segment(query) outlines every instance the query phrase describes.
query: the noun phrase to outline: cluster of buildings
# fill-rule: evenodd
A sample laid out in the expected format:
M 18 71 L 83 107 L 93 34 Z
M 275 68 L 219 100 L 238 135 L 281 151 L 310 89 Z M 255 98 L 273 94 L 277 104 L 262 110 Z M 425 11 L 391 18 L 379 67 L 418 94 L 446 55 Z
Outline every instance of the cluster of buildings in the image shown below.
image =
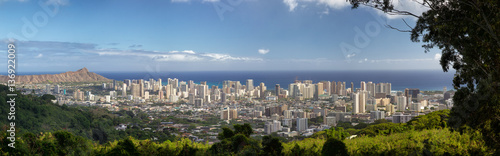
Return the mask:
M 430 96 L 421 94 L 419 89 L 408 88 L 403 91 L 393 91 L 390 83 L 360 82 L 360 88 L 354 88 L 354 82 L 346 86 L 346 82 L 326 81 L 315 82 L 311 80 L 295 81 L 283 89 L 278 83 L 272 88 L 268 89 L 264 82 L 254 86 L 254 80 L 249 79 L 243 84 L 239 81 L 223 81 L 221 87 L 217 85 L 209 85 L 204 81 L 197 83 L 168 78 L 164 83 L 162 79 L 134 80 L 114 81 L 110 83 L 102 83 L 102 87 L 97 96 L 89 90 L 84 91 L 77 88 L 68 91 L 73 94 L 66 95 L 66 88 L 58 85 L 47 85 L 44 92 L 58 95 L 59 104 L 76 104 L 80 103 L 91 104 L 106 107 L 114 111 L 122 109 L 121 103 L 135 104 L 134 108 L 149 112 L 170 112 L 176 110 L 183 112 L 197 112 L 192 116 L 185 116 L 185 118 L 195 119 L 201 116 L 216 116 L 225 122 L 238 121 L 259 123 L 263 126 L 256 126 L 255 130 L 260 133 L 265 134 L 277 133 L 282 136 L 289 137 L 301 135 L 308 136 L 314 132 L 335 126 L 340 122 L 360 121 L 369 123 L 381 119 L 388 119 L 395 123 L 404 123 L 416 116 L 437 110 L 448 109 L 453 104 L 438 102 L 444 98 L 451 99 L 454 93 L 444 90 L 444 94 Z M 149 106 L 154 103 L 166 103 L 166 106 Z M 323 119 L 319 123 L 318 119 Z

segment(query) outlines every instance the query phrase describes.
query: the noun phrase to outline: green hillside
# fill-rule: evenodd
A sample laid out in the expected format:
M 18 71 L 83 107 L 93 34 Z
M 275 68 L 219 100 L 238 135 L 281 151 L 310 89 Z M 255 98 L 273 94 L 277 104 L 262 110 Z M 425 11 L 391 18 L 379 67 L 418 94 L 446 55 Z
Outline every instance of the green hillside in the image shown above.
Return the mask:
M 145 122 L 144 115 L 127 115 L 131 112 L 120 112 L 112 114 L 106 110 L 92 107 L 75 107 L 59 106 L 49 102 L 53 97 L 47 95 L 40 97 L 32 95 L 22 95 L 18 93 L 16 108 L 16 132 L 15 149 L 8 146 L 11 142 L 8 138 L 8 120 L 6 115 L 0 116 L 2 128 L 0 132 L 0 154 L 5 155 L 336 155 L 459 155 L 492 155 L 494 151 L 486 146 L 481 133 L 475 130 L 469 130 L 462 133 L 450 130 L 446 125 L 450 112 L 446 110 L 438 111 L 422 116 L 418 116 L 406 124 L 399 124 L 380 122 L 355 131 L 333 128 L 316 133 L 310 138 L 283 143 L 278 137 L 266 136 L 258 139 L 251 136 L 253 129 L 247 124 L 223 128 L 218 137 L 221 141 L 211 145 L 204 143 L 195 143 L 186 138 L 175 141 L 164 139 L 160 141 L 152 141 L 148 139 L 153 135 L 161 134 L 145 134 L 136 129 L 121 131 L 114 130 L 114 125 L 124 122 L 140 123 Z M 5 115 L 9 112 L 6 100 L 6 86 L 0 86 L 0 101 L 5 107 L 0 108 L 1 113 Z M 355 133 L 356 137 L 349 139 L 353 135 L 348 132 Z

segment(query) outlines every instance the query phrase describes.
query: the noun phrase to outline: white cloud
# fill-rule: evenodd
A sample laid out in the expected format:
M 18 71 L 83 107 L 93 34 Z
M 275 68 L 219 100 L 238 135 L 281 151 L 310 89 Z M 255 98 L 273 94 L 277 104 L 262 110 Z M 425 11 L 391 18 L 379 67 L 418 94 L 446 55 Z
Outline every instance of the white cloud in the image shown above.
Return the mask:
M 289 6 L 289 10 L 290 12 L 294 11 L 294 9 L 298 6 L 298 2 L 295 0 L 283 0 L 284 3 Z
M 441 58 L 441 54 L 437 53 L 436 55 L 435 53 L 434 59 L 436 60 L 440 60 Z
M 261 54 L 265 54 L 269 53 L 270 50 L 268 49 L 260 49 L 257 51 Z
M 35 57 L 35 58 L 39 58 L 43 57 L 43 54 L 39 53 L 41 54 L 39 54 L 36 56 Z
M 231 60 L 248 61 L 263 61 L 262 59 L 258 58 L 239 57 L 233 57 L 229 55 L 225 54 L 209 53 L 205 53 L 207 54 L 201 54 L 201 56 L 207 57 L 209 60 L 214 61 L 222 61 Z
M 308 5 L 314 5 L 322 7 L 326 6 L 327 7 L 336 10 L 351 7 L 351 5 L 348 1 L 344 0 L 283 0 L 283 3 L 289 7 L 289 12 L 293 12 L 298 5 L 304 6 L 304 7 Z M 428 10 L 429 8 L 426 7 L 419 4 L 422 0 L 394 0 L 390 2 L 394 3 L 393 4 L 395 9 L 403 11 L 408 11 L 414 14 L 419 15 Z M 404 17 L 408 17 L 410 16 L 394 15 L 389 15 L 381 11 L 377 10 L 377 14 L 382 14 L 388 18 L 391 19 L 399 19 Z M 324 15 L 328 15 L 329 14 L 328 10 L 320 13 L 320 16 Z M 367 8 L 365 7 L 359 7 L 362 8 Z
M 262 58 L 239 57 L 234 57 L 230 55 L 226 54 L 212 53 L 201 53 L 199 54 L 191 50 L 177 51 L 162 52 L 154 51 L 142 51 L 138 50 L 134 51 L 106 50 L 99 50 L 101 51 L 92 52 L 90 53 L 95 53 L 102 56 L 104 55 L 115 56 L 126 56 L 145 57 L 153 59 L 155 61 L 179 61 L 183 62 L 194 61 L 230 61 L 234 60 L 245 61 L 262 61 Z
M 190 50 L 185 50 L 181 52 L 184 52 L 182 53 L 192 54 L 196 54 L 194 51 Z
M 156 61 L 198 61 L 203 60 L 203 59 L 197 56 L 193 55 L 175 54 L 171 54 L 173 55 L 162 55 L 154 56 L 152 59 Z
M 328 6 L 333 9 L 340 9 L 346 7 L 350 5 L 350 3 L 345 0 L 317 0 L 318 5 L 319 4 L 323 4 Z

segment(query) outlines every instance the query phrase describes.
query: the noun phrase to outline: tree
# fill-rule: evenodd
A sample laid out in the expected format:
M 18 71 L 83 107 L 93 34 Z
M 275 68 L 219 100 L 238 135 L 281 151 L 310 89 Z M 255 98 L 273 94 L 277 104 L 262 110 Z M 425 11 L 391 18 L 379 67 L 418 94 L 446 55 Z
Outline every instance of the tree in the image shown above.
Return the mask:
M 50 100 L 56 100 L 56 97 L 53 95 L 47 94 L 45 94 L 41 96 L 41 99 L 45 101 L 50 102 Z
M 219 133 L 217 138 L 220 140 L 222 140 L 230 138 L 234 136 L 234 132 L 230 129 L 227 127 L 223 127 L 222 130 L 224 130 L 220 133 Z
M 250 124 L 246 123 L 242 125 L 238 124 L 237 124 L 233 126 L 235 130 L 235 134 L 239 134 L 239 133 L 243 134 L 247 137 L 248 137 L 253 133 L 253 129 L 252 129 Z
M 122 140 L 118 142 L 118 144 L 106 155 L 117 155 L 115 156 L 122 155 L 120 156 L 129 155 L 139 155 L 139 153 L 136 146 L 135 146 L 133 141 L 131 138 L 127 138 L 127 139 Z
M 345 145 L 342 141 L 339 140 L 334 138 L 329 138 L 324 144 L 321 152 L 323 156 L 329 156 L 333 155 L 340 156 L 346 156 L 348 155 L 346 146 Z
M 262 142 L 263 149 L 262 150 L 262 154 L 260 155 L 278 156 L 283 155 L 283 151 L 282 153 L 283 148 L 282 144 L 278 138 L 270 136 L 264 136 Z
M 411 33 L 411 41 L 426 43 L 422 46 L 427 53 L 431 48 L 438 47 L 442 52 L 440 63 L 444 72 L 448 72 L 451 66 L 456 71 L 453 83 L 454 87 L 457 91 L 453 98 L 454 105 L 451 111 L 448 125 L 457 130 L 464 130 L 468 127 L 480 130 L 489 146 L 494 149 L 500 149 L 500 41 L 500 2 L 497 0 L 433 0 L 413 1 L 430 9 L 420 15 L 415 14 L 407 11 L 395 9 L 391 0 L 349 0 L 353 8 L 363 5 L 371 7 L 393 15 L 405 15 L 414 17 L 418 19 L 414 27 L 410 27 L 405 21 L 410 30 L 403 30 L 389 26 L 387 27 L 402 31 Z M 497 150 L 496 154 L 500 154 L 500 150 Z

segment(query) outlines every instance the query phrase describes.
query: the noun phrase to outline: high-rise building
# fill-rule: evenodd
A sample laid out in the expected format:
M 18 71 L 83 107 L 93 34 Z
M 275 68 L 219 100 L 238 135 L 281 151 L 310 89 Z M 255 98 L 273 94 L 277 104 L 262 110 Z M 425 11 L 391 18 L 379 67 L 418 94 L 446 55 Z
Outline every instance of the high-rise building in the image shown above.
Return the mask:
M 353 100 L 352 109 L 352 113 L 356 114 L 360 112 L 360 107 L 359 109 L 360 103 L 359 98 L 360 94 L 358 93 L 353 93 Z
M 377 120 L 382 119 L 386 118 L 385 117 L 385 113 L 384 111 L 380 111 L 376 110 L 377 111 L 371 111 L 370 113 L 371 119 Z
M 389 105 L 386 105 L 386 113 L 387 111 L 389 115 L 394 113 L 395 111 L 396 113 L 395 105 L 391 104 L 387 104 Z
M 60 86 L 59 85 L 55 85 L 54 88 L 54 94 L 59 94 L 60 92 Z
M 413 103 L 409 106 L 411 106 L 410 110 L 413 111 L 415 111 L 420 112 L 421 110 L 421 103 Z
M 354 88 L 354 84 L 355 83 L 351 82 L 351 93 L 354 93 L 355 92 Z
M 396 99 L 397 105 L 397 110 L 400 111 L 405 111 L 406 109 L 406 104 L 407 100 L 406 96 L 397 96 L 397 101 Z
M 375 96 L 375 90 L 376 86 L 375 88 L 375 83 L 374 83 L 370 81 L 366 84 L 366 88 L 368 92 L 368 97 L 370 97 L 370 98 Z
M 297 119 L 296 123 L 297 121 L 296 128 L 297 132 L 301 132 L 307 130 L 308 126 L 308 119 L 306 118 L 297 118 Z
M 180 91 L 181 92 L 188 92 L 188 85 L 185 81 L 181 81 L 179 85 Z
M 364 91 L 367 90 L 366 85 L 367 84 L 363 81 L 361 81 L 360 88 L 360 89 Z
M 282 120 L 283 122 L 282 121 L 283 124 L 281 125 L 291 128 L 292 127 L 293 121 L 291 118 L 286 118 Z
M 224 108 L 221 110 L 221 115 L 220 119 L 223 120 L 229 120 L 230 118 L 230 112 L 228 107 Z
M 125 97 L 127 96 L 127 91 L 126 93 L 127 89 L 127 85 L 128 84 L 124 83 L 122 85 L 122 96 Z
M 253 83 L 253 79 L 247 79 L 246 83 L 247 91 L 253 90 L 254 88 Z
M 133 83 L 130 88 L 131 88 L 131 92 L 134 97 L 134 98 L 139 97 L 140 97 L 140 89 L 138 84 Z
M 323 88 L 322 90 L 327 92 L 323 93 L 329 95 L 333 94 L 331 92 L 331 85 L 330 81 L 323 81 L 319 82 L 322 83 Z
M 144 83 L 143 79 L 140 79 L 139 82 L 139 97 L 144 97 Z
M 264 129 L 266 133 L 266 134 L 270 134 L 274 132 L 276 132 L 282 129 L 281 122 L 279 121 L 273 120 L 273 122 L 267 122 L 264 127 Z
M 168 78 L 168 84 L 170 84 L 173 89 L 177 89 L 179 84 L 178 83 L 178 79 L 176 78 L 172 79 Z
M 237 109 L 230 109 L 230 115 L 229 113 L 230 119 L 237 119 L 238 117 Z
M 168 84 L 164 87 L 165 89 L 165 93 L 167 99 L 168 97 L 169 99 L 170 95 L 172 95 L 172 89 L 170 84 Z
M 128 85 L 126 86 L 131 86 L 132 82 L 130 79 L 126 79 L 125 78 L 124 83 Z
M 275 86 L 275 95 L 279 97 L 280 93 L 280 86 L 281 85 L 277 84 Z
M 310 98 L 314 98 L 315 88 L 316 90 L 316 85 L 312 84 L 305 84 L 303 90 L 303 98 L 309 99 Z
M 330 117 L 326 117 L 324 122 L 325 122 L 326 125 L 331 126 L 336 126 L 337 123 L 335 122 L 337 121 L 336 118 L 337 117 L 332 117 L 334 116 Z
M 367 96 L 367 92 L 364 90 L 358 93 L 359 95 L 359 113 L 364 113 L 366 112 L 365 108 L 366 109 Z
M 314 94 L 315 98 L 315 99 L 319 99 L 319 95 L 323 95 L 324 93 L 323 83 L 317 83 L 316 85 L 315 96 Z
M 260 98 L 265 98 L 265 94 L 266 88 L 265 84 L 262 82 L 260 84 Z
M 334 94 L 338 94 L 337 91 L 337 83 L 334 81 L 332 81 L 331 84 L 330 95 Z
M 420 90 L 416 88 L 406 88 L 405 91 L 405 95 L 406 97 L 410 97 L 414 99 L 417 99 L 418 95 L 420 92 Z
M 163 89 L 161 88 L 159 88 L 158 93 L 158 97 L 160 100 L 164 98 L 164 96 Z
M 145 100 L 149 99 L 149 91 L 145 91 L 144 94 L 144 99 L 147 99 Z
M 194 81 L 193 80 L 189 80 L 188 83 L 189 90 L 190 89 L 194 89 L 195 85 Z

